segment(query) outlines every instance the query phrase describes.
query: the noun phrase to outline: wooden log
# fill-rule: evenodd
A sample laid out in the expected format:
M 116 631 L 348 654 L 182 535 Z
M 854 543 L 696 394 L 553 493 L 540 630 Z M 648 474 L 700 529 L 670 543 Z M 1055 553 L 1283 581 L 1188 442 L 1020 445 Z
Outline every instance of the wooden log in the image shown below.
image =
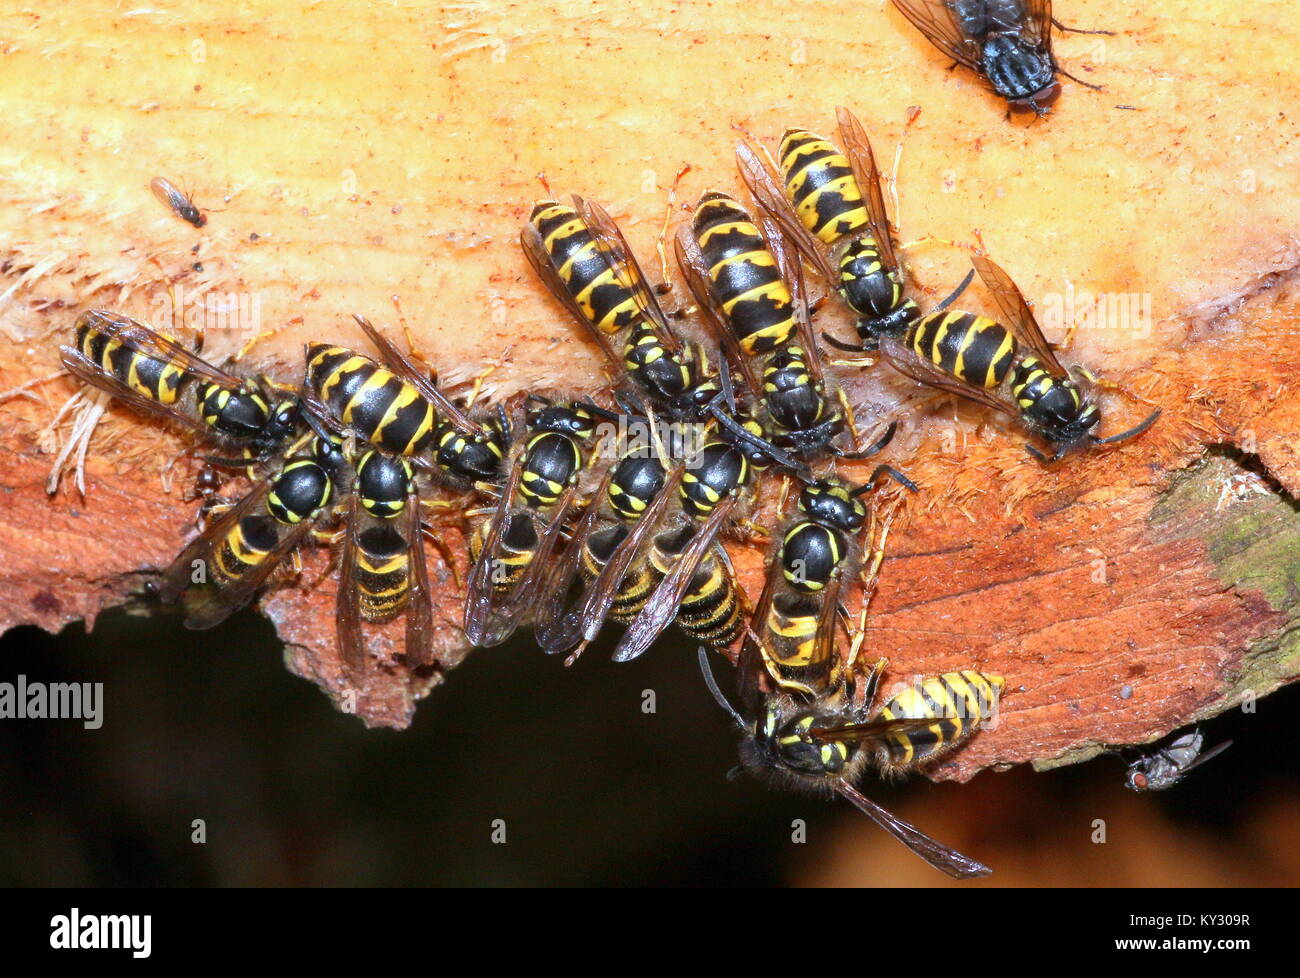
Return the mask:
M 1105 393 L 1106 431 L 1119 431 L 1159 404 L 1165 416 L 1137 443 L 1045 470 L 1024 454 L 1022 434 L 975 410 L 936 405 L 909 421 L 890 457 L 925 488 L 893 536 L 866 646 L 892 660 L 887 682 L 972 664 L 1008 679 L 1002 721 L 934 774 L 963 780 L 984 766 L 1079 761 L 1106 744 L 1142 743 L 1295 678 L 1297 426 L 1298 146 L 1284 103 L 1298 32 L 1287 3 L 1132 5 L 1100 0 L 1056 5 L 1069 24 L 1117 31 L 1114 37 L 1059 36 L 1056 51 L 1072 73 L 1107 86 L 1100 94 L 1070 83 L 1047 120 L 1014 118 L 966 72 L 948 66 L 890 5 L 747 3 L 743 11 L 651 1 L 634 9 L 476 2 L 431 9 L 356 1 L 298 9 L 258 0 L 239 7 L 179 13 L 96 4 L 0 16 L 6 64 L 0 91 L 9 137 L 0 149 L 0 192 L 12 216 L 0 229 L 0 325 L 6 365 L 1 519 L 0 628 L 30 622 L 52 630 L 120 602 L 178 551 L 191 525 L 183 438 L 112 406 L 91 439 L 82 496 L 65 473 L 57 495 L 44 492 L 52 458 L 71 426 L 55 414 L 76 386 L 53 375 L 77 310 L 104 305 L 164 326 L 174 312 L 205 332 L 209 356 L 230 355 L 255 332 L 302 319 L 257 348 L 251 363 L 292 382 L 308 338 L 362 345 L 351 312 L 394 326 L 392 296 L 399 296 L 421 349 L 453 385 L 497 364 L 484 389 L 495 399 L 523 390 L 590 391 L 600 381 L 599 359 L 532 279 L 515 241 L 543 170 L 557 192 L 577 191 L 607 203 L 650 268 L 672 177 L 688 163 L 679 203 L 712 186 L 739 190 L 731 159 L 738 125 L 769 141 L 792 124 L 829 132 L 836 104 L 856 110 L 888 166 L 911 104 L 924 110 L 903 151 L 898 184 L 902 237 L 969 240 L 975 227 L 1060 338 L 1071 321 L 1079 326 L 1070 355 L 1136 394 Z M 333 645 L 332 582 L 317 551 L 298 580 L 261 602 L 286 642 L 288 664 L 373 725 L 405 726 L 419 697 L 463 657 L 455 586 L 438 586 L 440 673 L 413 685 L 394 663 L 400 624 L 375 643 L 381 664 L 364 690 L 348 690 Z M 910 388 L 880 367 L 837 371 L 867 418 L 894 409 Z M 966 271 L 960 251 L 921 245 L 907 254 L 925 294 L 942 294 Z M 147 188 L 157 174 L 185 187 L 211 219 L 196 230 L 163 209 Z M 757 593 L 764 553 L 736 544 L 735 555 L 749 593 Z M 847 321 L 831 299 L 818 324 L 841 332 Z

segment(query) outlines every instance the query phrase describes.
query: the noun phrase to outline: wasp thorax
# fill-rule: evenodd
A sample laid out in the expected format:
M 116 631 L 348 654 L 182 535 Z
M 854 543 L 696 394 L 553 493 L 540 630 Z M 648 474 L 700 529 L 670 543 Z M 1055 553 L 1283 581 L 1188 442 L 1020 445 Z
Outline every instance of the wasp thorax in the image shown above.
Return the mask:
M 848 532 L 856 531 L 864 525 L 867 515 L 866 508 L 859 497 L 853 495 L 848 486 L 836 480 L 820 480 L 807 484 L 800 493 L 799 510 L 811 519 Z
M 380 518 L 390 518 L 399 514 L 404 508 L 409 490 L 412 476 L 410 467 L 404 460 L 373 451 L 366 453 L 358 464 L 356 490 L 365 510 L 373 516 Z
M 526 422 L 529 429 L 535 432 L 549 432 L 579 438 L 587 438 L 594 432 L 595 422 L 590 412 L 583 406 L 576 404 L 548 404 L 540 408 L 529 408 L 526 413 Z
M 287 465 L 275 480 L 267 497 L 267 509 L 275 519 L 284 524 L 295 524 L 312 516 L 329 502 L 332 489 L 330 478 L 324 469 L 314 461 L 299 460 Z
M 843 741 L 818 739 L 810 734 L 813 724 L 822 719 L 813 711 L 805 709 L 789 716 L 779 707 L 773 706 L 758 720 L 751 735 L 742 742 L 741 750 L 742 764 L 750 771 L 760 776 L 793 776 L 807 787 L 817 787 L 827 780 L 841 776 L 855 755 L 855 749 Z

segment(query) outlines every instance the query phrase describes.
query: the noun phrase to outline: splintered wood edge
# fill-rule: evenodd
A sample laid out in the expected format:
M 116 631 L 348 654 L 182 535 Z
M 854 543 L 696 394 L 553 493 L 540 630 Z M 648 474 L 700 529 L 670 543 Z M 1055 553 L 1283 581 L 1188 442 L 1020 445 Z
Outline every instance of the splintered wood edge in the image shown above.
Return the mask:
M 1300 421 L 1300 401 L 1287 389 L 1300 355 L 1288 338 L 1300 307 L 1293 273 L 1273 278 L 1240 308 L 1208 325 L 1182 350 L 1156 352 L 1147 367 L 1121 379 L 1166 414 L 1144 437 L 1115 451 L 1070 459 L 1047 473 L 1023 453 L 1023 437 L 993 422 L 955 441 L 940 417 L 911 458 L 893 458 L 924 488 L 893 533 L 862 654 L 891 658 L 884 685 L 970 666 L 1006 678 L 1001 716 L 929 776 L 964 781 L 981 769 L 1032 761 L 1039 769 L 1083 760 L 1112 745 L 1144 743 L 1270 691 L 1300 674 L 1294 629 L 1298 522 L 1290 498 L 1300 480 L 1294 434 Z M 144 455 L 159 457 L 159 429 L 121 409 L 110 410 L 112 452 L 91 451 L 86 500 L 67 487 L 52 501 L 43 491 L 50 461 L 33 433 L 49 412 L 17 397 L 6 406 L 19 416 L 17 448 L 0 448 L 5 506 L 0 516 L 0 546 L 8 556 L 0 585 L 0 624 L 31 624 L 52 630 L 120 603 L 176 554 L 188 530 L 188 516 L 138 470 Z M 350 688 L 335 651 L 333 596 L 324 552 L 308 552 L 300 581 L 267 595 L 261 603 L 286 645 L 286 664 L 370 726 L 406 727 L 418 702 L 465 656 L 456 589 L 436 553 L 429 554 L 437 602 L 437 668 L 414 678 L 400 665 L 401 621 L 372 631 L 375 663 L 361 689 Z M 750 599 L 761 589 L 766 550 L 761 546 L 728 544 Z M 466 571 L 463 538 L 453 531 L 447 538 L 462 582 Z M 54 405 L 71 387 L 56 381 L 42 389 Z

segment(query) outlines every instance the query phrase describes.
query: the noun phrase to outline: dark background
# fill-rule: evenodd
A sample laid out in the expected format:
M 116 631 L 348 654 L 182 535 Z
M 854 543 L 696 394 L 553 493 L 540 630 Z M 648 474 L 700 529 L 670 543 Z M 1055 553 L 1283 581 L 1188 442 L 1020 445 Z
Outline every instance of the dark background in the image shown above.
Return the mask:
M 104 725 L 92 731 L 73 720 L 0 720 L 0 885 L 262 885 L 813 884 L 931 885 L 947 882 L 845 805 L 771 791 L 746 777 L 726 778 L 736 762 L 735 736 L 702 685 L 692 654 L 668 641 L 634 664 L 615 666 L 598 646 L 571 670 L 522 642 L 473 654 L 422 704 L 410 731 L 366 730 L 357 719 L 337 713 L 312 685 L 285 672 L 271 625 L 250 611 L 207 633 L 187 633 L 173 617 L 143 618 L 116 612 L 102 616 L 89 637 L 78 623 L 56 637 L 25 627 L 0 638 L 0 682 L 104 682 Z M 866 784 L 868 793 L 936 837 L 994 867 L 990 884 L 1232 885 L 1300 883 L 1300 774 L 1293 734 L 1300 691 L 1292 687 L 1262 701 L 1255 716 L 1233 711 L 1204 725 L 1208 746 L 1233 736 L 1236 745 L 1169 793 L 1139 796 L 1122 788 L 1123 763 L 1114 756 L 1042 775 L 1025 768 L 981 775 L 968 785 Z M 808 843 L 791 843 L 791 820 L 807 820 Z M 505 819 L 508 844 L 491 843 L 491 820 Z M 191 820 L 206 820 L 207 844 L 191 843 Z M 640 712 L 645 689 L 657 693 L 657 714 Z M 1092 843 L 1095 819 L 1106 821 L 1107 844 Z

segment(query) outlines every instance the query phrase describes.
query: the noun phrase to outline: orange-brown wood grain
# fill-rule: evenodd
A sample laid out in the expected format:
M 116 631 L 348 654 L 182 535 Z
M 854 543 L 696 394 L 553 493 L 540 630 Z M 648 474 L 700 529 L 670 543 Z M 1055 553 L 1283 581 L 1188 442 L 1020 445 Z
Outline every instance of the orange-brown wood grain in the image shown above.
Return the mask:
M 461 3 L 443 7 L 352 2 L 289 8 L 263 0 L 230 11 L 161 3 L 130 12 L 108 2 L 0 15 L 0 94 L 9 136 L 0 152 L 1 339 L 7 390 L 50 375 L 78 310 L 103 305 L 165 326 L 176 294 L 187 323 L 204 326 L 210 356 L 230 355 L 257 330 L 295 323 L 256 349 L 250 362 L 292 382 L 306 339 L 364 344 L 349 315 L 357 311 L 390 328 L 398 295 L 421 349 L 453 385 L 497 363 L 484 388 L 492 398 L 532 389 L 590 391 L 600 382 L 600 360 L 531 276 L 515 239 L 544 172 L 557 193 L 580 192 L 607 204 L 650 269 L 673 175 L 687 163 L 678 204 L 711 187 L 740 190 L 731 159 L 739 125 L 769 142 L 793 124 L 828 132 L 840 103 L 858 112 L 888 169 L 910 105 L 923 110 L 903 149 L 898 188 L 902 237 L 969 241 L 975 227 L 1060 339 L 1051 311 L 1105 294 L 1138 313 L 1123 325 L 1083 322 L 1069 355 L 1165 410 L 1158 426 L 1134 444 L 1044 470 L 1024 454 L 1022 434 L 974 410 L 935 404 L 906 425 L 889 457 L 924 486 L 892 536 L 867 645 L 892 660 L 888 681 L 971 664 L 1007 677 L 1004 717 L 938 773 L 963 779 L 983 766 L 1080 758 L 1102 744 L 1142 742 L 1300 674 L 1287 631 L 1296 609 L 1288 587 L 1296 525 L 1286 497 L 1300 486 L 1295 395 L 1300 147 L 1294 118 L 1296 26 L 1288 4 L 1058 2 L 1067 24 L 1116 30 L 1115 37 L 1061 36 L 1056 51 L 1072 72 L 1107 87 L 1095 94 L 1069 82 L 1048 120 L 1014 118 L 967 73 L 948 66 L 888 3 L 643 4 L 629 10 L 574 3 Z M 66 476 L 52 499 L 43 490 L 53 451 L 69 431 L 48 426 L 75 386 L 56 378 L 3 401 L 0 623 L 56 627 L 117 603 L 178 551 L 192 522 L 181 464 L 164 493 L 162 474 L 185 440 L 114 405 L 93 434 L 83 499 Z M 412 683 L 393 664 L 400 623 L 375 644 L 379 668 L 351 704 L 333 647 L 332 583 L 316 550 L 299 580 L 262 602 L 288 645 L 288 663 L 374 724 L 402 726 L 435 676 Z M 880 368 L 838 371 L 866 416 L 896 406 L 909 387 Z M 917 281 L 940 295 L 966 271 L 963 253 L 938 244 L 908 249 Z M 163 210 L 147 186 L 159 174 L 191 191 L 211 220 L 197 231 Z M 440 584 L 438 650 L 446 669 L 462 657 L 453 585 Z M 1150 408 L 1118 392 L 1105 394 L 1106 432 L 1132 424 Z M 749 593 L 757 594 L 763 552 L 738 546 L 735 555 Z M 846 319 L 830 299 L 818 323 L 842 332 Z M 992 308 L 978 288 L 962 304 Z

